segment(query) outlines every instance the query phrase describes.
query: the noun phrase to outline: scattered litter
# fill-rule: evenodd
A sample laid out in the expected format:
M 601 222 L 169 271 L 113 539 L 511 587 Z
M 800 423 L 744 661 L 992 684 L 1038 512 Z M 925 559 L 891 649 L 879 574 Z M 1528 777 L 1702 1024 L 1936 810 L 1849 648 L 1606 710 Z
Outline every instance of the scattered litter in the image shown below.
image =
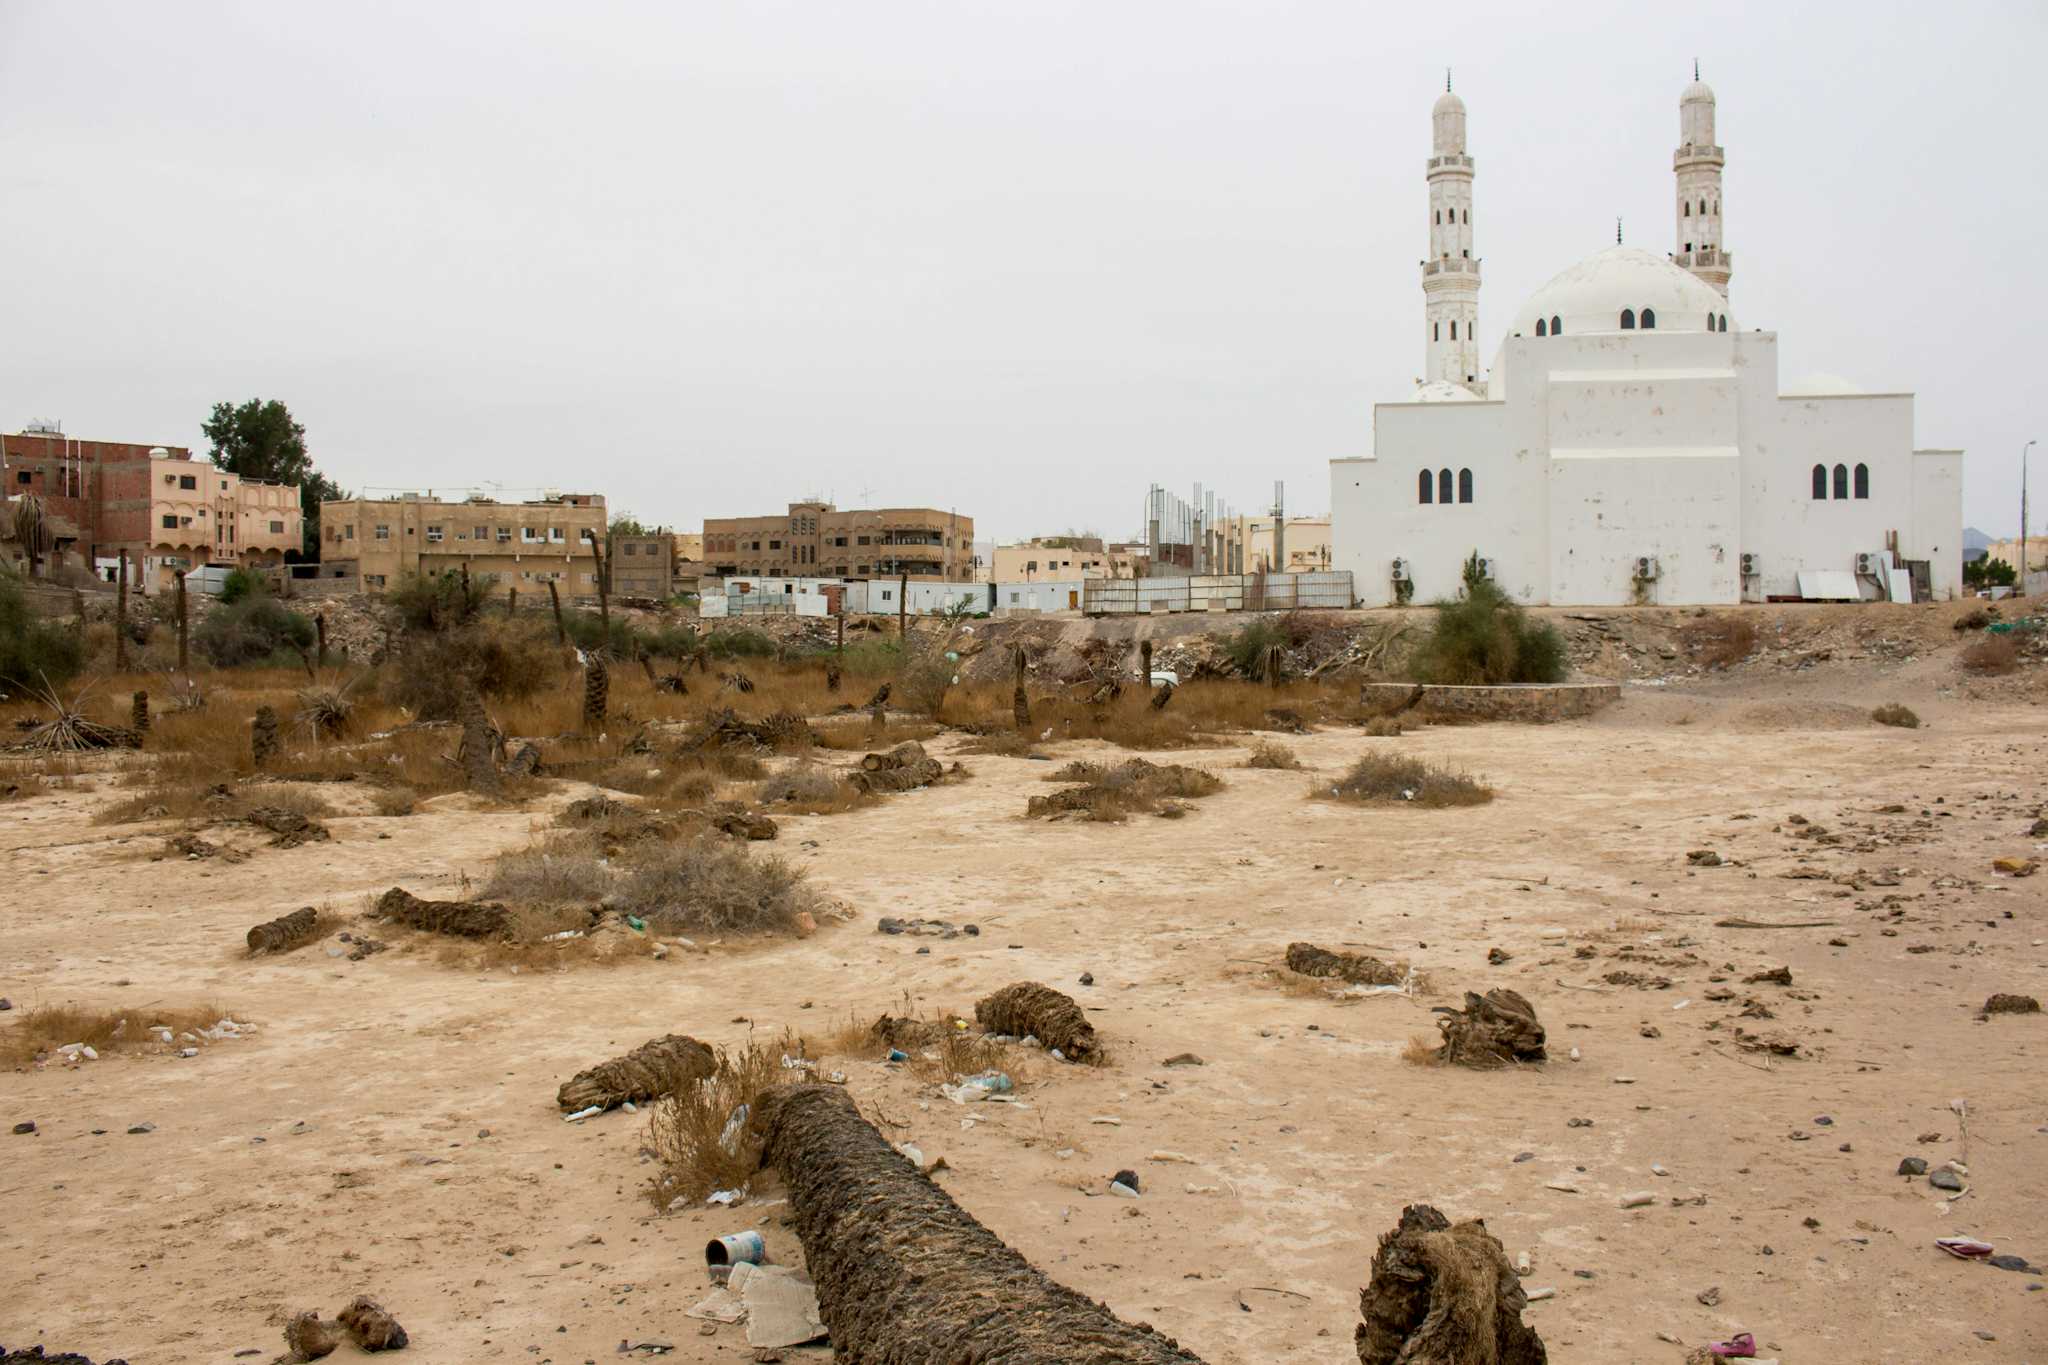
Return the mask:
M 605 1112 L 604 1105 L 592 1105 L 565 1116 L 565 1122 L 574 1123 Z

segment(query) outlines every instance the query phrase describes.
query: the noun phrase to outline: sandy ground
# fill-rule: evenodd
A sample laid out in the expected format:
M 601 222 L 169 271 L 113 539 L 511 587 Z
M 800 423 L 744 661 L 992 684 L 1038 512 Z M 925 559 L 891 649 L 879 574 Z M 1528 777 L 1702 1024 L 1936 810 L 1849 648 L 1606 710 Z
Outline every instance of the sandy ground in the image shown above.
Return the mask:
M 779 1260 L 801 1256 L 772 1189 L 740 1211 L 656 1215 L 645 1197 L 645 1115 L 563 1124 L 553 1092 L 572 1071 L 671 1029 L 723 1043 L 899 1006 L 958 1007 L 1011 980 L 1042 979 L 1082 998 L 1115 1055 L 1100 1071 L 1032 1061 L 1018 1107 L 957 1107 L 874 1060 L 843 1062 L 863 1110 L 953 1168 L 939 1178 L 965 1207 L 1053 1275 L 1217 1362 L 1345 1361 L 1373 1242 L 1412 1200 L 1485 1221 L 1556 1295 L 1529 1310 L 1559 1362 L 1679 1361 L 1683 1347 L 1743 1329 L 1787 1363 L 2048 1360 L 2048 1278 L 1949 1259 L 1933 1239 L 1967 1232 L 2048 1264 L 2048 1017 L 1975 1019 L 1994 990 L 2048 996 L 2048 880 L 1994 876 L 1991 858 L 2039 851 L 2026 834 L 2048 766 L 2048 707 L 1945 699 L 1931 672 L 1884 680 L 1932 722 L 1917 733 L 1862 724 L 1868 701 L 1807 675 L 1736 689 L 1635 689 L 1598 720 L 1554 726 L 1433 728 L 1389 742 L 1334 728 L 1290 743 L 1324 775 L 1376 744 L 1450 760 L 1492 780 L 1500 799 L 1471 811 L 1353 808 L 1305 800 L 1309 775 L 1241 770 L 1185 820 L 1043 826 L 1019 817 L 1047 764 L 974 757 L 973 779 L 848 815 L 789 820 L 779 845 L 860 916 L 801 943 L 547 974 L 453 968 L 426 947 L 349 963 L 314 949 L 250 964 L 238 952 L 247 925 L 309 902 L 348 911 L 391 884 L 447 895 L 548 822 L 546 810 L 335 819 L 335 841 L 220 863 L 148 860 L 161 834 L 89 822 L 105 795 L 79 790 L 0 807 L 5 886 L 0 991 L 17 1004 L 214 1001 L 262 1031 L 187 1059 L 148 1056 L 0 1076 L 0 1126 L 35 1119 L 36 1136 L 0 1136 L 0 1341 L 155 1363 L 275 1355 L 286 1313 L 371 1293 L 397 1312 L 421 1361 L 612 1360 L 623 1342 L 668 1341 L 681 1362 L 751 1359 L 737 1327 L 706 1336 L 683 1312 L 703 1294 L 706 1238 L 756 1225 Z M 1551 1031 L 1552 1063 L 1514 1072 L 1434 1071 L 1400 1060 L 1436 1004 L 1498 984 L 1528 995 Z M 1341 1003 L 1280 989 L 1261 975 L 1293 938 L 1394 950 L 1428 972 L 1438 995 Z M 1970 1192 L 1957 1200 L 1893 1172 L 1904 1155 L 1968 1159 Z M 873 932 L 880 914 L 975 920 L 979 939 L 914 940 Z M 1796 1038 L 1802 1058 L 1766 1061 L 1733 1045 L 1736 1025 Z M 1715 928 L 1728 916 L 1834 922 L 1804 930 Z M 1143 1172 L 1142 1200 L 1104 1197 L 1108 1176 L 1127 1165 Z M 1670 989 L 1613 988 L 1601 978 L 1621 968 L 1671 978 Z M 1837 846 L 1795 837 L 1794 812 L 1848 837 Z M 1233 744 L 1174 757 L 1226 769 L 1245 752 Z M 1780 875 L 1800 865 L 1862 877 L 1857 887 Z M 1743 976 L 1782 964 L 1794 986 L 1744 985 Z M 1695 848 L 1717 849 L 1729 866 L 1689 868 Z

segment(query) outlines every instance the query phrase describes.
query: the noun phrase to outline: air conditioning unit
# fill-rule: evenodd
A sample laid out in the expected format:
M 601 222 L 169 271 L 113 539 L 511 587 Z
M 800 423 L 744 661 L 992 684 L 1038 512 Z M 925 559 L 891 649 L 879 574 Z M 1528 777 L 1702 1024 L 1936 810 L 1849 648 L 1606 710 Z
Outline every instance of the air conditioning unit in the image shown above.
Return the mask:
M 1659 577 L 1659 563 L 1655 556 L 1641 556 L 1634 560 L 1634 578 L 1639 581 L 1653 581 Z
M 1760 556 L 1755 553 L 1742 553 L 1740 557 L 1740 572 L 1742 577 L 1755 577 L 1760 576 Z
M 1855 556 L 1855 573 L 1859 576 L 1877 576 L 1881 571 L 1881 558 L 1878 554 L 1860 553 Z
M 1496 579 L 1496 569 L 1495 562 L 1490 558 L 1481 558 L 1477 561 L 1481 578 L 1491 581 Z
M 1391 570 L 1391 576 L 1394 582 L 1406 582 L 1411 580 L 1411 570 L 1408 560 L 1397 558 L 1392 561 Z

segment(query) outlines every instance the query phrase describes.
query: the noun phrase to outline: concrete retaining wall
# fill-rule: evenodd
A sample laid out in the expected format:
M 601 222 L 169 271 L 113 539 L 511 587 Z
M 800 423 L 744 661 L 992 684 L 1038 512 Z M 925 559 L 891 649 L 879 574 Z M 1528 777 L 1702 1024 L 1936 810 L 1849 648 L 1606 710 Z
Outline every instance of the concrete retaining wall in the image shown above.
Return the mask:
M 1422 699 L 1413 709 L 1421 719 L 1496 720 L 1543 723 L 1588 716 L 1620 698 L 1619 682 L 1585 682 L 1548 685 L 1539 684 L 1496 686 L 1425 686 Z M 1361 684 L 1361 704 L 1392 709 L 1407 701 L 1417 684 L 1388 682 Z

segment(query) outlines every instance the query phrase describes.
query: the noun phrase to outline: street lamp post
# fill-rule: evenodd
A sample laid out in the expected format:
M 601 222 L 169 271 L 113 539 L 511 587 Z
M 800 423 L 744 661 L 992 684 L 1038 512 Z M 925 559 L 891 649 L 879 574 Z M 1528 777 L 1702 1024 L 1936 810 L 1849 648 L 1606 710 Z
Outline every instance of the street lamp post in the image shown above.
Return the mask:
M 2020 543 L 2017 589 L 2019 595 L 2024 596 L 2027 590 L 2028 549 L 2028 521 L 2027 456 L 2031 448 L 2038 441 L 2030 440 L 2022 447 L 2022 485 Z

